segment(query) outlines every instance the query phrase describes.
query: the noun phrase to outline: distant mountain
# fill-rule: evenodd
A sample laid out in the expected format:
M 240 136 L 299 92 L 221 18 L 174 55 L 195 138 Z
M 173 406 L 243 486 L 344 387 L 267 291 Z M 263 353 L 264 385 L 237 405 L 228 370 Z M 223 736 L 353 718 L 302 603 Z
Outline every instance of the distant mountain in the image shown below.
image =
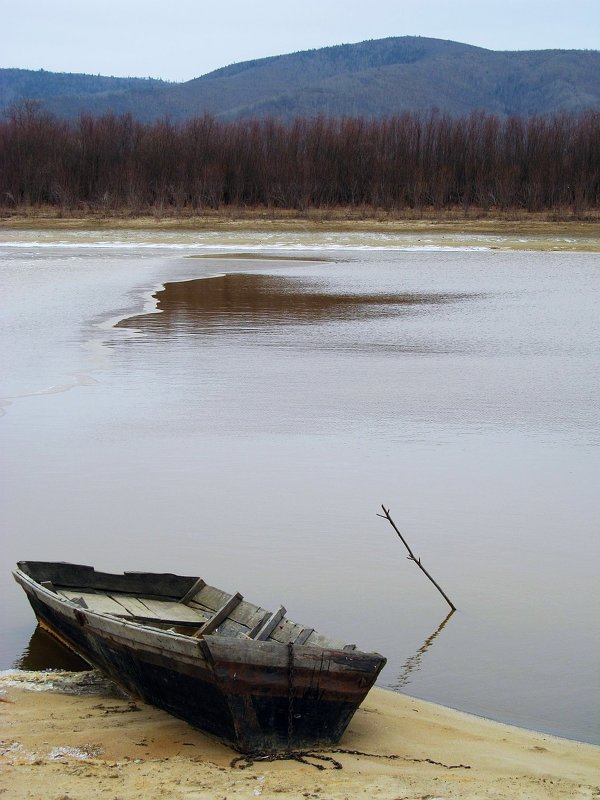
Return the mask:
M 501 115 L 527 115 L 600 109 L 600 51 L 558 50 L 499 52 L 449 41 L 420 37 L 397 37 L 293 53 L 231 65 L 184 83 L 168 83 L 147 79 L 113 78 L 0 69 L 0 111 L 19 99 L 40 99 L 43 109 L 69 119 L 82 113 L 131 112 L 137 119 L 148 121 L 166 116 L 177 121 L 208 113 L 224 119 L 273 116 L 283 119 L 317 115 L 381 117 L 407 111 L 438 109 L 458 116 L 478 109 Z
M 84 104 L 94 98 L 117 96 L 134 91 L 143 92 L 153 88 L 169 85 L 163 81 L 154 79 L 112 77 L 65 73 L 55 73 L 44 70 L 0 69 L 0 110 L 4 110 L 13 104 L 28 99 L 42 101 L 51 105 L 55 101 L 61 101 Z

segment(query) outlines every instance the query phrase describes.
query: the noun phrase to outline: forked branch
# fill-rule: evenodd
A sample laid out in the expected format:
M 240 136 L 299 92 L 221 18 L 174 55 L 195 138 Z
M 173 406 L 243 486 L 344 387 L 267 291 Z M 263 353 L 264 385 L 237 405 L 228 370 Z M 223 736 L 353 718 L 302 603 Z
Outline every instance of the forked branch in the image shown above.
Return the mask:
M 388 521 L 396 532 L 409 553 L 408 559 L 413 561 L 422 571 L 438 590 L 449 605 L 453 612 L 457 610 L 455 606 L 446 594 L 421 563 L 420 558 L 415 557 L 409 545 L 391 517 L 388 509 L 382 504 L 383 514 L 377 514 L 377 516 L 387 519 Z

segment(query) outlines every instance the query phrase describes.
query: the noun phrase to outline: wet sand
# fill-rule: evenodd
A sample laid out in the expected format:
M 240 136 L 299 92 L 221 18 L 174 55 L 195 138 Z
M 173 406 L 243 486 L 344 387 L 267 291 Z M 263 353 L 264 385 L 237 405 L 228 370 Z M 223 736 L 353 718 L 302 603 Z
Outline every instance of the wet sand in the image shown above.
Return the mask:
M 600 798 L 600 747 L 560 739 L 496 723 L 380 689 L 374 689 L 355 716 L 339 748 L 364 753 L 331 752 L 342 768 L 329 761 L 312 760 L 325 769 L 291 760 L 232 764 L 237 753 L 163 712 L 139 703 L 134 704 L 111 691 L 111 684 L 90 680 L 91 673 L 21 673 L 0 676 L 2 735 L 0 743 L 0 794 L 14 799 L 43 797 L 52 800 L 107 798 L 123 800 L 243 798 L 306 797 L 337 800 L 360 797 L 395 798 L 462 798 L 526 800 Z M 69 694 L 75 682 L 85 694 Z M 51 683 L 53 690 L 39 691 L 46 684 Z

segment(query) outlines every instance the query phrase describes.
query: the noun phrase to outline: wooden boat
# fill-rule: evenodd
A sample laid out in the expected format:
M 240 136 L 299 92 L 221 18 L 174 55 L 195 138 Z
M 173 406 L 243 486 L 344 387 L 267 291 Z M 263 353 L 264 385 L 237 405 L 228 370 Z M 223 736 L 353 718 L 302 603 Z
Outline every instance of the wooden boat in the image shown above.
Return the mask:
M 197 577 L 135 572 L 112 574 L 95 571 L 93 567 L 63 563 L 21 561 L 13 575 L 25 592 L 40 624 L 70 648 L 121 686 L 127 693 L 163 709 L 228 742 L 241 752 L 258 753 L 337 744 L 353 715 L 375 681 L 387 659 L 376 653 L 366 653 L 287 619 L 283 606 L 272 612 L 244 600 L 240 593 L 230 594 L 209 585 Z

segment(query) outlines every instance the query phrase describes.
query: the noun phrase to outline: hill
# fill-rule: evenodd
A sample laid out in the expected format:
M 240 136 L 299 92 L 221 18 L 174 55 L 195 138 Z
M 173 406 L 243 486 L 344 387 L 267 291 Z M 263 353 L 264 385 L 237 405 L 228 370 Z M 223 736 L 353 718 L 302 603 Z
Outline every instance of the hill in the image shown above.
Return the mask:
M 142 79 L 56 74 L 42 71 L 0 70 L 0 109 L 19 99 L 39 99 L 44 110 L 69 119 L 82 113 L 131 112 L 138 120 L 149 121 L 166 116 L 176 121 L 208 113 L 223 119 L 272 116 L 287 120 L 297 116 L 328 115 L 382 117 L 406 111 L 437 109 L 458 116 L 478 109 L 503 116 L 600 110 L 600 51 L 558 50 L 499 52 L 450 41 L 420 37 L 396 37 L 306 51 L 234 64 L 180 84 Z
M 24 100 L 33 100 L 48 101 L 49 105 L 60 98 L 68 102 L 85 104 L 95 97 L 113 97 L 133 91 L 143 92 L 149 89 L 166 85 L 165 82 L 155 79 L 111 77 L 69 73 L 55 73 L 44 70 L 0 69 L 0 110 L 6 109 L 12 104 Z

